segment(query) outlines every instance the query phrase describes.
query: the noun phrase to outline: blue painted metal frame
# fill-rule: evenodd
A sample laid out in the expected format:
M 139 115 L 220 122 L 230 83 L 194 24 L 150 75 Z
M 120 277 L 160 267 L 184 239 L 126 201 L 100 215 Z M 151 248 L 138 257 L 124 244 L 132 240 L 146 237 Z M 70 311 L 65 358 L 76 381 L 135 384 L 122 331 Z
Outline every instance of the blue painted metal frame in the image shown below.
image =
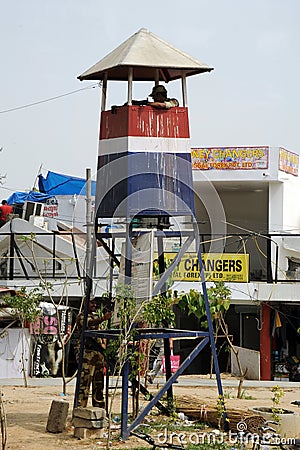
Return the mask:
M 180 366 L 178 370 L 172 375 L 154 397 L 141 412 L 139 415 L 131 424 L 127 429 L 126 434 L 126 439 L 130 434 L 130 432 L 134 430 L 141 422 L 143 419 L 155 405 L 176 380 L 183 372 L 206 345 L 209 341 L 209 337 L 207 336 L 197 345 L 183 362 Z
M 172 375 L 161 389 L 129 427 L 128 426 L 128 387 L 129 365 L 128 359 L 124 364 L 122 374 L 122 406 L 121 429 L 121 435 L 123 439 L 127 439 L 131 431 L 142 421 L 145 416 L 159 400 L 164 393 L 170 389 L 173 383 L 177 378 L 181 374 L 208 343 L 210 343 L 213 358 L 217 384 L 219 395 L 222 401 L 223 411 L 223 426 L 225 431 L 228 431 L 227 417 L 221 380 L 217 354 L 214 338 L 213 326 L 210 311 L 209 303 L 198 233 L 196 223 L 194 223 L 194 230 L 181 232 L 165 231 L 163 233 L 165 237 L 187 236 L 188 238 L 177 256 L 156 284 L 155 289 L 155 293 L 157 294 L 170 274 L 179 263 L 182 256 L 195 238 L 200 270 L 200 278 L 202 287 L 208 325 L 208 332 L 167 329 L 138 329 L 134 340 L 147 339 L 155 339 L 159 338 L 168 339 L 174 337 L 203 337 L 202 341 L 196 346 L 180 366 L 177 372 Z M 134 235 L 131 224 L 127 224 L 124 236 L 126 239 L 126 256 L 125 273 L 130 279 L 131 271 L 130 256 L 131 239 Z M 83 336 L 95 336 L 104 337 L 108 339 L 115 339 L 120 335 L 120 330 L 111 330 L 95 331 L 83 330 Z M 75 399 L 75 406 L 78 395 L 80 376 L 80 371 L 77 380 Z M 109 233 L 97 233 L 97 237 L 114 237 Z M 91 290 L 91 283 L 87 283 L 87 295 L 88 301 Z M 81 354 L 79 360 L 79 369 L 82 356 L 84 339 L 83 337 L 81 344 Z M 163 232 L 157 230 L 156 237 Z M 92 263 L 90 269 L 90 275 L 92 272 Z M 87 312 L 85 307 L 85 317 Z
M 127 439 L 132 431 L 139 425 L 144 418 L 176 380 L 184 371 L 201 351 L 210 341 L 209 334 L 208 332 L 185 330 L 162 328 L 142 328 L 137 330 L 133 340 L 137 341 L 144 339 L 156 339 L 161 338 L 165 339 L 176 338 L 181 338 L 183 339 L 187 337 L 202 338 L 202 339 L 181 364 L 177 371 L 170 377 L 158 392 L 136 418 L 128 427 L 128 388 L 129 366 L 128 359 L 124 364 L 122 372 L 122 403 L 121 426 L 121 436 L 123 439 Z M 94 336 L 101 337 L 108 339 L 117 339 L 121 332 L 119 329 L 109 329 L 111 330 L 95 331 L 85 331 L 85 335 L 92 337 Z

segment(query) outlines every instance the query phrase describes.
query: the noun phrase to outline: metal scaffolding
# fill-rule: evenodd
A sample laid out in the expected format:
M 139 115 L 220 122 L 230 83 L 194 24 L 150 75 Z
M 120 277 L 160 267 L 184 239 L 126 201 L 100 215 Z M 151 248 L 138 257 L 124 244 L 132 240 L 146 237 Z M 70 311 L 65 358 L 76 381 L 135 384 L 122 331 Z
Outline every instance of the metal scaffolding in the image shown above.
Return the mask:
M 198 331 L 163 328 L 135 328 L 134 341 L 163 338 L 164 344 L 166 367 L 166 382 L 156 394 L 151 399 L 147 405 L 129 425 L 128 420 L 128 398 L 130 365 L 127 357 L 122 370 L 122 400 L 121 423 L 121 437 L 126 440 L 132 431 L 137 427 L 154 406 L 160 405 L 160 398 L 167 392 L 168 401 L 173 398 L 172 385 L 206 346 L 210 345 L 213 359 L 219 396 L 223 404 L 223 426 L 225 430 L 227 425 L 226 416 L 226 411 L 214 336 L 213 326 L 210 311 L 198 234 L 194 231 L 169 231 L 155 230 L 155 237 L 160 241 L 165 237 L 172 237 L 185 236 L 186 239 L 172 263 L 161 275 L 153 290 L 153 296 L 157 295 L 160 291 L 164 292 L 166 281 L 179 263 L 181 258 L 195 239 L 200 269 L 200 279 L 205 306 L 208 326 L 208 331 Z M 86 296 L 87 300 L 84 307 L 84 320 L 80 351 L 74 406 L 77 406 L 82 364 L 85 337 L 100 337 L 113 340 L 118 339 L 122 331 L 118 328 L 99 331 L 91 331 L 86 329 L 86 324 L 88 312 L 88 304 L 92 291 L 93 256 L 87 278 L 87 289 Z M 174 338 L 181 339 L 186 337 L 200 338 L 199 342 L 181 364 L 175 373 L 171 374 L 170 351 L 170 339 Z M 125 278 L 130 280 L 131 270 L 131 264 L 130 251 L 132 239 L 137 234 L 132 229 L 132 224 L 128 225 L 126 233 L 118 233 L 118 237 L 126 238 L 126 251 Z M 111 239 L 111 246 L 107 246 L 111 261 L 119 261 L 114 253 L 114 235 L 110 233 L 96 233 L 97 240 Z M 150 394 L 142 384 L 141 390 L 143 394 Z M 109 377 L 106 377 L 106 387 L 108 390 Z M 96 239 L 92 246 L 94 252 L 96 248 Z M 112 289 L 112 270 L 110 276 L 110 285 Z

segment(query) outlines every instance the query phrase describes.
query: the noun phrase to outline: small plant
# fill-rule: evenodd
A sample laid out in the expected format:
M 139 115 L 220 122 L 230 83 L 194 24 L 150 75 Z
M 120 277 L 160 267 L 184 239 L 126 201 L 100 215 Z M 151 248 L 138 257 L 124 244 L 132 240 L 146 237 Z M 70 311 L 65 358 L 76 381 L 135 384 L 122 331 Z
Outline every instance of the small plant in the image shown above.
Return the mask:
M 34 323 L 37 319 L 42 313 L 39 305 L 43 298 L 43 294 L 39 288 L 35 288 L 29 291 L 27 291 L 25 287 L 22 287 L 20 291 L 16 291 L 16 294 L 13 296 L 3 298 L 7 306 L 13 309 L 16 317 L 19 321 L 21 325 L 22 329 L 22 336 L 21 343 L 22 347 L 21 356 L 22 371 L 24 380 L 25 387 L 29 386 L 28 385 L 26 369 L 25 345 L 25 331 L 26 325 L 30 323 Z
M 164 295 L 160 294 L 154 297 L 143 305 L 143 313 L 142 311 L 144 321 L 149 324 L 155 326 L 167 325 L 169 327 L 175 325 L 175 314 L 172 308 L 174 303 L 174 299 L 173 295 L 171 291 L 167 291 Z
M 277 384 L 270 389 L 273 395 L 271 398 L 272 402 L 271 412 L 272 410 L 272 419 L 276 422 L 278 422 L 280 428 L 281 419 L 280 414 L 284 413 L 283 412 L 283 409 L 279 407 L 281 399 L 284 395 L 284 391 Z
M 226 412 L 226 409 L 224 397 L 225 396 L 219 395 L 217 401 L 216 409 L 217 409 L 218 424 L 218 428 L 221 429 L 223 419 Z M 226 417 L 225 421 L 229 422 L 229 421 L 228 417 Z
M 43 298 L 43 293 L 37 288 L 32 289 L 28 293 L 25 287 L 22 287 L 19 292 L 18 290 L 14 296 L 6 297 L 3 298 L 7 306 L 15 310 L 15 314 L 20 321 L 22 326 L 25 327 L 25 322 L 34 322 L 41 314 L 41 310 L 39 305 Z
M 240 399 L 241 397 L 241 399 L 250 400 L 256 400 L 256 398 L 248 394 L 246 390 L 243 390 L 241 393 Z
M 229 399 L 231 399 L 232 398 L 231 393 L 232 395 L 232 390 L 230 391 L 225 391 L 224 394 L 224 398 Z

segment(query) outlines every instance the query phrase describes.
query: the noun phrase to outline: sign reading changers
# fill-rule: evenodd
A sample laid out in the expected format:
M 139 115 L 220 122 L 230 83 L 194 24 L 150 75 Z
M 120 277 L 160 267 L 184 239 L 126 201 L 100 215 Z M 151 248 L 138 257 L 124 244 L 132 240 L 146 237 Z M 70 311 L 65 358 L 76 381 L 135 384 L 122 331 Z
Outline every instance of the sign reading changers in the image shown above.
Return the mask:
M 225 253 L 221 254 L 211 253 L 206 254 L 202 254 L 202 258 L 206 281 L 244 282 L 248 282 L 249 256 L 248 254 L 235 254 Z M 198 281 L 200 276 L 199 263 L 198 258 L 196 253 L 185 253 L 176 269 L 172 272 L 172 279 L 175 281 Z M 169 266 L 177 254 L 176 253 L 166 252 L 165 255 L 166 265 Z
M 191 150 L 192 166 L 193 170 L 243 170 L 268 169 L 268 157 L 269 147 L 262 146 L 260 147 L 225 147 L 203 148 L 192 148 Z

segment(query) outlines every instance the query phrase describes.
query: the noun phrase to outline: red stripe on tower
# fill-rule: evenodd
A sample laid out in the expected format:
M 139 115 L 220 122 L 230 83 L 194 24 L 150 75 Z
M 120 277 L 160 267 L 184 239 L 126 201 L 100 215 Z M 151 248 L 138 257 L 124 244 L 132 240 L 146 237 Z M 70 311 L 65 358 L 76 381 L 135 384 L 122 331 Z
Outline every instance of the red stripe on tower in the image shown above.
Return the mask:
M 100 136 L 100 140 L 109 139 L 126 136 L 145 137 L 184 138 L 190 138 L 189 128 L 188 113 L 187 108 L 181 107 L 172 108 L 168 110 L 161 110 L 155 109 L 149 106 L 125 106 L 115 108 L 110 111 L 105 111 L 101 113 Z

